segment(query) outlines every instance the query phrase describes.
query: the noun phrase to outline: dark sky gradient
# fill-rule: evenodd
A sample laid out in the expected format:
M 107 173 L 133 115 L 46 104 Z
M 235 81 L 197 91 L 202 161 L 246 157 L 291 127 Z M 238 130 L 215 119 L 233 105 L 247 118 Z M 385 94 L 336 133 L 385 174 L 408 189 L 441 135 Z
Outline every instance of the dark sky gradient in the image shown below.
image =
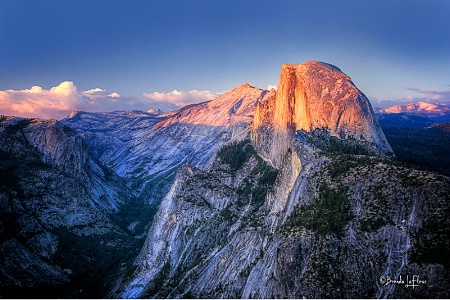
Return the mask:
M 370 1 L 217 1 L 140 1 L 74 0 L 42 1 L 0 0 L 0 90 L 29 88 L 35 84 L 47 89 L 66 80 L 73 81 L 80 91 L 97 87 L 127 95 L 141 95 L 145 92 L 198 89 L 220 92 L 245 82 L 264 88 L 271 84 L 277 84 L 281 63 L 298 63 L 309 60 L 318 60 L 335 64 L 351 77 L 360 89 L 372 98 L 393 99 L 419 95 L 408 88 L 436 91 L 449 90 L 450 79 L 450 1 Z

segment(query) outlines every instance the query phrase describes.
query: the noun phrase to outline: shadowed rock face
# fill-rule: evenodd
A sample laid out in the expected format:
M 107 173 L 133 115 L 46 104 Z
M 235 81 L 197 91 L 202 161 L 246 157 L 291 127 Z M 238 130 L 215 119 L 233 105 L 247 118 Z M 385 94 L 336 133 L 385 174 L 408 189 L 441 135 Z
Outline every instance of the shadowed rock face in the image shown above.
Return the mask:
M 63 126 L 59 122 L 36 119 L 25 129 L 25 133 L 31 145 L 35 146 L 43 154 L 43 158 L 46 163 L 54 164 L 66 172 L 80 175 L 91 171 L 91 168 L 89 164 L 89 157 L 86 143 L 82 138 Z
M 392 151 L 377 120 L 374 116 L 373 110 L 367 98 L 353 83 L 350 78 L 337 67 L 321 62 L 308 62 L 297 65 L 287 64 L 282 65 L 279 86 L 276 95 L 265 102 L 261 102 L 256 111 L 253 126 L 252 138 L 259 151 L 276 165 L 280 164 L 283 155 L 288 148 L 292 148 L 291 142 L 293 134 L 298 130 L 312 131 L 316 129 L 324 129 L 331 135 L 343 139 L 353 139 L 363 142 L 372 151 L 378 154 L 385 154 Z
M 0 122 L 0 297 L 25 297 L 63 298 L 70 297 L 99 297 L 106 288 L 102 286 L 104 277 L 113 276 L 118 269 L 118 260 L 123 260 L 124 254 L 132 252 L 137 240 L 126 232 L 118 225 L 120 209 L 127 205 L 132 205 L 134 199 L 121 178 L 91 158 L 86 141 L 74 131 L 55 120 L 29 119 L 1 116 Z M 91 281 L 95 287 L 89 287 Z

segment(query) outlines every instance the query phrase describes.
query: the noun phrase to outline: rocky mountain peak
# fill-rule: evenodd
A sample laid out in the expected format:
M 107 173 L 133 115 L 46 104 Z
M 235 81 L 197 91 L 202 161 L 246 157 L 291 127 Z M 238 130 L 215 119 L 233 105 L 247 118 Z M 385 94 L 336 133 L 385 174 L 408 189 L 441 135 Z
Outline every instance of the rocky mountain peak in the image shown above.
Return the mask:
M 253 126 L 253 139 L 257 147 L 267 149 L 261 149 L 274 164 L 280 160 L 280 156 L 290 147 L 289 142 L 293 134 L 299 130 L 312 131 L 317 129 L 325 130 L 331 135 L 343 139 L 355 139 L 365 143 L 372 151 L 380 154 L 392 151 L 376 118 L 369 100 L 354 84 L 349 77 L 338 68 L 327 63 L 311 61 L 296 65 L 292 64 L 286 64 L 282 65 L 278 88 L 275 96 L 265 103 L 261 103 L 256 111 Z M 272 136 L 265 136 L 267 132 L 271 132 Z M 271 127 L 275 130 L 266 130 Z M 267 143 L 272 144 L 267 148 Z
M 79 114 L 80 112 L 77 110 L 73 110 L 69 115 L 67 118 L 73 118 Z
M 255 88 L 255 87 L 248 83 L 244 83 L 240 85 L 239 85 L 233 89 L 231 90 L 238 90 L 243 91 L 241 90 L 251 89 Z
M 199 125 L 218 126 L 232 126 L 236 124 L 247 124 L 251 122 L 254 116 L 255 108 L 261 100 L 267 98 L 275 92 L 268 91 L 254 87 L 247 83 L 245 83 L 234 88 L 222 94 L 216 98 L 210 101 L 198 104 L 187 106 L 181 109 L 164 121 L 157 124 L 154 129 L 162 128 L 175 123 L 195 124 Z
M 157 109 L 153 109 L 151 108 L 147 110 L 147 113 L 152 114 L 158 115 L 163 113 L 159 108 Z
M 434 206 L 447 207 L 444 196 L 449 186 L 448 180 L 429 173 L 400 167 L 383 156 L 390 148 L 367 99 L 344 73 L 334 66 L 318 62 L 310 62 L 298 65 L 283 65 L 278 90 L 259 99 L 251 129 L 251 141 L 247 139 L 248 129 L 219 148 L 204 169 L 186 165 L 180 168 L 170 189 L 163 199 L 140 254 L 136 261 L 134 274 L 113 292 L 116 297 L 125 298 L 330 298 L 348 298 L 357 295 L 385 298 L 410 292 L 394 290 L 379 284 L 379 274 L 392 274 L 393 278 L 416 270 L 442 283 L 446 271 L 431 271 L 430 265 L 419 267 L 416 253 L 422 253 L 419 226 L 426 230 L 432 215 L 427 210 Z M 232 105 L 243 102 L 242 89 L 251 90 L 255 88 L 243 85 L 210 102 L 182 110 L 177 119 L 200 117 L 215 122 Z

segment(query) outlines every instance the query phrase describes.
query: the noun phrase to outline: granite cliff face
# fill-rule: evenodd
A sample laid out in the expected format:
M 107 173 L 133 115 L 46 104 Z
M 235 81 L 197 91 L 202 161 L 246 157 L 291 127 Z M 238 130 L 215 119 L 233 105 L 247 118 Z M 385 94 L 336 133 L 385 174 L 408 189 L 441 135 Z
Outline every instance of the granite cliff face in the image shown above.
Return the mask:
M 203 171 L 192 166 L 184 166 L 179 171 L 169 193 L 165 196 L 132 272 L 128 273 L 111 295 L 126 298 L 147 297 L 264 298 L 444 297 L 449 295 L 448 256 L 444 253 L 448 243 L 450 181 L 447 177 L 402 166 L 388 155 L 391 150 L 366 98 L 338 68 L 323 63 L 311 62 L 295 66 L 284 64 L 277 94 L 259 104 L 251 127 L 222 147 Z M 404 285 L 386 283 L 386 278 L 397 279 L 417 275 L 426 282 L 412 289 Z
M 291 145 L 292 137 L 297 130 L 303 130 L 308 132 L 316 130 L 326 130 L 330 135 L 343 139 L 352 139 L 364 143 L 368 149 L 378 154 L 385 154 L 392 151 L 377 120 L 374 116 L 373 110 L 368 99 L 362 92 L 358 90 L 349 77 L 336 67 L 325 63 L 317 62 L 308 62 L 297 65 L 283 64 L 278 89 L 275 96 L 259 105 L 256 111 L 253 124 L 252 139 L 259 152 L 277 165 L 281 162 L 282 156 Z
M 450 179 L 432 173 L 406 168 L 376 156 L 345 153 L 332 154 L 332 148 L 314 143 L 314 137 L 305 134 L 295 138 L 293 151 L 300 152 L 302 167 L 283 205 L 274 212 L 273 203 L 278 187 L 283 185 L 283 169 L 277 170 L 266 163 L 253 149 L 249 139 L 227 145 L 220 150 L 210 168 L 203 171 L 190 166 L 181 167 L 173 186 L 163 201 L 136 263 L 136 271 L 124 278 L 125 284 L 114 292 L 118 297 L 129 298 L 141 297 L 236 298 L 277 298 L 444 297 L 449 293 L 446 247 L 448 232 Z M 428 282 L 413 289 L 401 285 L 387 284 L 383 281 L 386 276 L 396 279 L 416 275 Z M 234 157 L 243 157 L 239 165 L 235 163 Z

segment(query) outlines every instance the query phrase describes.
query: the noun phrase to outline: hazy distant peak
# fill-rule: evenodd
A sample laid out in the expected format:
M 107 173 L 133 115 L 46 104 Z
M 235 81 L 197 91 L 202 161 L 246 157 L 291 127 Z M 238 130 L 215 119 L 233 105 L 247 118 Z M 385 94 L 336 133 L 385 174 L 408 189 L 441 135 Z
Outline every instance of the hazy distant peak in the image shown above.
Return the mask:
M 421 113 L 430 114 L 443 113 L 450 112 L 450 105 L 446 104 L 436 104 L 421 101 L 402 105 L 396 105 L 380 110 L 380 112 L 388 114 L 405 113 Z
M 154 110 L 156 109 L 149 109 L 148 108 L 147 113 L 152 114 L 156 114 L 158 115 L 163 113 L 159 108 L 158 109 Z
M 77 110 L 73 110 L 68 116 L 68 118 L 72 118 L 79 112 Z
M 244 89 L 253 88 L 255 87 L 248 83 L 244 83 L 240 85 L 239 85 L 233 89 L 239 90 L 240 89 Z

